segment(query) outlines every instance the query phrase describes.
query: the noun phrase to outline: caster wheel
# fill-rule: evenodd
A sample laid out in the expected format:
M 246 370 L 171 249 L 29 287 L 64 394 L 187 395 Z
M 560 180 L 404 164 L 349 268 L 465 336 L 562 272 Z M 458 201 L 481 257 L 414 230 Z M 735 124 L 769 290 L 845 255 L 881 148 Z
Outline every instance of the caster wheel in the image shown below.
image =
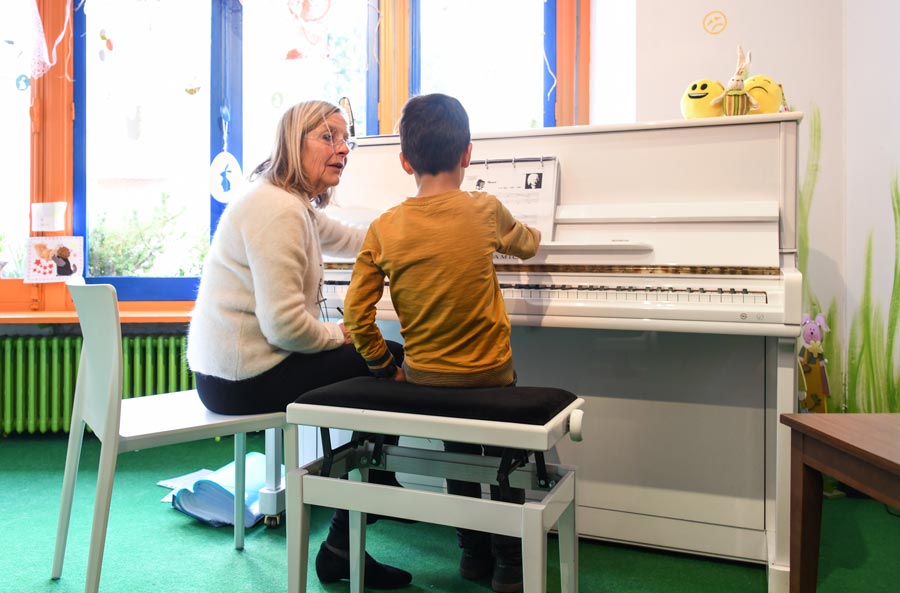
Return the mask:
M 281 521 L 281 515 L 279 514 L 277 515 L 265 515 L 264 520 L 265 526 L 268 528 L 276 528 L 280 527 Z

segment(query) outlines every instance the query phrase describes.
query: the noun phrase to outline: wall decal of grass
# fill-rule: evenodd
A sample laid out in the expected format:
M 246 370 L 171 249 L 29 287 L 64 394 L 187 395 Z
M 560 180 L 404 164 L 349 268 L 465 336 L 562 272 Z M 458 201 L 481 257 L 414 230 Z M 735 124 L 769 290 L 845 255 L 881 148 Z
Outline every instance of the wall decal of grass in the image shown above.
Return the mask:
M 892 291 L 889 303 L 887 324 L 885 325 L 880 307 L 872 302 L 871 282 L 873 265 L 872 260 L 872 232 L 868 237 L 865 256 L 865 273 L 862 302 L 852 321 L 848 354 L 849 361 L 847 389 L 849 396 L 847 402 L 847 412 L 900 412 L 900 398 L 898 394 L 898 378 L 894 369 L 894 353 L 898 321 L 900 317 L 900 190 L 896 174 L 891 182 L 891 200 L 894 223 L 894 262 Z
M 841 327 L 836 302 L 833 298 L 825 312 L 815 294 L 811 291 L 808 273 L 810 235 L 809 218 L 820 166 L 822 135 L 821 111 L 813 106 L 809 120 L 809 140 L 807 162 L 802 183 L 798 192 L 798 269 L 804 276 L 803 291 L 804 311 L 813 317 L 822 312 L 825 316 L 827 325 L 831 330 L 823 340 L 824 355 L 827 362 L 826 368 L 831 396 L 830 401 L 826 402 L 828 411 L 842 411 L 846 410 L 841 332 Z

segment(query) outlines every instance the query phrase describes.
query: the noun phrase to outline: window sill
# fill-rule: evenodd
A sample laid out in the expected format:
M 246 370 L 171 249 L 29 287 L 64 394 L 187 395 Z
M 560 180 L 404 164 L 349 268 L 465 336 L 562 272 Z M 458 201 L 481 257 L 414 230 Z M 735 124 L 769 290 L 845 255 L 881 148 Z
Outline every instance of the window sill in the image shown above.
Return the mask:
M 194 303 L 187 303 L 187 307 L 168 310 L 152 310 L 147 308 L 137 309 L 131 307 L 125 308 L 120 302 L 120 320 L 122 324 L 133 323 L 186 323 L 190 321 L 190 313 Z M 0 311 L 0 323 L 11 324 L 78 324 L 77 314 L 73 311 L 29 311 L 25 312 L 13 311 Z M 182 303 L 171 303 L 177 305 Z

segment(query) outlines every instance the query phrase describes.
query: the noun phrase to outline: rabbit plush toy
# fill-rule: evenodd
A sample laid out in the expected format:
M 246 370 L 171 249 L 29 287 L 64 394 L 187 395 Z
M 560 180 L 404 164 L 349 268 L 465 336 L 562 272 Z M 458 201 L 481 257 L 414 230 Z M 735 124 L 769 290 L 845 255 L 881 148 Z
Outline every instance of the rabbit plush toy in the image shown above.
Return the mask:
M 742 48 L 738 45 L 738 60 L 734 76 L 728 82 L 723 93 L 710 101 L 710 105 L 714 106 L 721 102 L 723 103 L 723 115 L 729 116 L 746 115 L 751 110 L 758 109 L 758 103 L 754 97 L 744 90 L 744 81 L 751 59 L 751 54 L 747 51 L 746 60 Z
M 822 314 L 818 314 L 814 320 L 808 314 L 804 314 L 801 323 L 801 335 L 803 342 L 799 352 L 799 364 L 806 386 L 806 397 L 800 401 L 800 407 L 812 412 L 827 412 L 827 398 L 830 394 L 826 368 L 827 361 L 824 356 L 823 347 L 824 333 L 830 331 Z

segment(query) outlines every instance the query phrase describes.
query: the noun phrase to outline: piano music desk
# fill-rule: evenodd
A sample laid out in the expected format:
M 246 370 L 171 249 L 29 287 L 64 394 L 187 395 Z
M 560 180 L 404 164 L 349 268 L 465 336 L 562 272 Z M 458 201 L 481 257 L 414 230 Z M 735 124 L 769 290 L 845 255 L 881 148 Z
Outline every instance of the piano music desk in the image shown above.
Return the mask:
M 780 421 L 791 428 L 790 593 L 814 593 L 816 589 L 821 524 L 823 472 L 886 504 L 900 510 L 900 414 L 783 414 Z

